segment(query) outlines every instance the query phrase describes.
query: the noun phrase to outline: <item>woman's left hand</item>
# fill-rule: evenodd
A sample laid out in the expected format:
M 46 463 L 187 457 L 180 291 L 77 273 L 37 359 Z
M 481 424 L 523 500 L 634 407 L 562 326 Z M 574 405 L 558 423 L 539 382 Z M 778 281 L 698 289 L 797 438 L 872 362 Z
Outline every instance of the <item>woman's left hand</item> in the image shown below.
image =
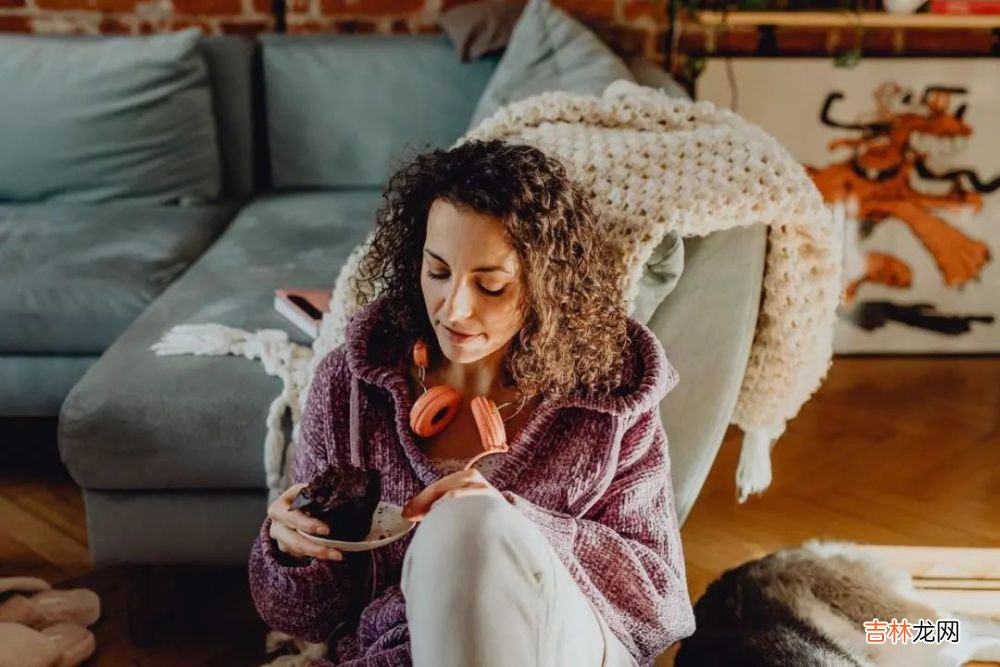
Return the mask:
M 436 502 L 445 498 L 475 495 L 494 495 L 503 498 L 499 491 L 489 483 L 483 475 L 476 469 L 469 469 L 453 473 L 433 483 L 411 499 L 404 507 L 402 513 L 402 517 L 412 522 L 421 521 L 431 509 Z

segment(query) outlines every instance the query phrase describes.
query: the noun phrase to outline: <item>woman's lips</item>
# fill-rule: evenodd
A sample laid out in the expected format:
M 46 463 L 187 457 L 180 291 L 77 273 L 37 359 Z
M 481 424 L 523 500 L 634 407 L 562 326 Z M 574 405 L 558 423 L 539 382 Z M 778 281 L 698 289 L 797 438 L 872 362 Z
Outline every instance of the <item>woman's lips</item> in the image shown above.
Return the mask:
M 442 325 L 443 328 L 451 341 L 455 343 L 462 343 L 470 341 L 478 337 L 479 334 L 461 334 L 457 333 L 446 326 Z

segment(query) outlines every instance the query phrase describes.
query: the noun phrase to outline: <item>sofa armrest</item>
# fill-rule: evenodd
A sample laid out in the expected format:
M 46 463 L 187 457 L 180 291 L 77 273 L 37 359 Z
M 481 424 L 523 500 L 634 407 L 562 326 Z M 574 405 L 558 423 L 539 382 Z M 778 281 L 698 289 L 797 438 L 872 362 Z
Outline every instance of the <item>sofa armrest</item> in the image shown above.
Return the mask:
M 754 334 L 761 295 L 767 235 L 765 226 L 757 225 L 713 233 L 705 238 L 685 238 L 686 264 L 678 285 L 654 313 L 648 325 L 664 346 L 668 358 L 679 373 L 680 383 L 661 402 L 661 414 L 669 440 L 675 501 L 680 523 L 686 519 L 716 457 L 733 413 L 746 367 Z

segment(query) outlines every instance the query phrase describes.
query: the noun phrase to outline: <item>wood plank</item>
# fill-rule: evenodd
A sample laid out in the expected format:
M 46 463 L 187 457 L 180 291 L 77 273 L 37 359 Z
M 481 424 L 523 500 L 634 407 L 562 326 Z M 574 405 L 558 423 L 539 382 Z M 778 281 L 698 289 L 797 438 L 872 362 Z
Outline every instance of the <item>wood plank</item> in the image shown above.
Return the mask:
M 87 536 L 86 521 L 81 519 L 84 508 L 81 492 L 78 488 L 52 485 L 34 489 L 31 493 L 25 493 L 25 483 L 20 484 L 6 485 L 0 490 L 0 497 L 19 507 L 25 512 L 61 531 L 77 542 L 87 545 Z
M 864 551 L 898 566 L 910 572 L 912 576 L 931 579 L 940 578 L 950 578 L 991 579 L 1000 581 L 1000 548 L 959 548 L 955 547 L 866 545 L 861 547 Z
M 951 612 L 1000 620 L 1000 591 L 992 590 L 965 590 L 961 591 L 941 590 L 917 590 L 917 597 L 938 609 L 942 609 Z
M 0 525 L 4 525 L 7 538 L 21 544 L 37 554 L 41 559 L 57 565 L 71 566 L 89 562 L 89 555 L 87 545 L 75 539 L 63 531 L 23 510 L 19 505 L 13 503 L 4 497 L 0 497 Z
M 884 12 L 784 11 L 735 11 L 725 12 L 704 10 L 693 13 L 695 20 L 702 25 L 713 27 L 730 26 L 734 27 L 771 25 L 785 27 L 852 28 L 859 26 L 869 28 L 944 29 L 992 29 L 1000 27 L 1000 15 L 959 15 L 923 13 L 902 15 Z
M 914 580 L 914 587 L 921 589 L 964 590 L 976 589 L 974 590 L 983 590 L 1000 591 L 1000 580 L 994 579 L 938 578 L 919 578 Z

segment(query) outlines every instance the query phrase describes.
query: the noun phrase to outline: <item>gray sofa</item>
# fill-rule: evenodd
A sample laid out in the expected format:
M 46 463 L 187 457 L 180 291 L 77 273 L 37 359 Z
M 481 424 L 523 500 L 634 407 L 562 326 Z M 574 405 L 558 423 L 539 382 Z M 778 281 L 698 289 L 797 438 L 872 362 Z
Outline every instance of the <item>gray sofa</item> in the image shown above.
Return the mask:
M 135 203 L 129 200 L 100 202 L 73 201 L 73 197 L 42 198 L 11 190 L 8 176 L 0 198 L 0 314 L 5 318 L 0 330 L 0 417 L 55 417 L 71 388 L 125 329 L 214 242 L 255 189 L 252 154 L 251 71 L 253 44 L 236 37 L 212 37 L 200 42 L 211 91 L 221 167 L 221 191 L 213 200 L 189 205 Z M 26 152 L 23 148 L 0 156 L 7 171 L 26 169 L 11 153 Z M 2 146 L 7 149 L 19 132 L 16 122 L 6 122 Z M 4 55 L 21 50 L 18 41 L 30 42 L 33 38 L 6 37 Z M 28 139 L 40 152 L 48 149 L 42 137 Z M 16 111 L 7 108 L 9 99 L 0 104 L 2 120 Z
M 256 363 L 233 357 L 156 357 L 149 349 L 173 324 L 219 322 L 246 329 L 281 328 L 303 343 L 303 336 L 271 310 L 276 287 L 331 285 L 349 252 L 370 229 L 385 179 L 397 161 L 429 146 L 447 146 L 463 133 L 498 60 L 494 58 L 463 65 L 444 36 L 266 36 L 257 46 L 238 38 L 206 39 L 204 51 L 211 74 L 225 184 L 224 196 L 211 204 L 126 210 L 112 203 L 75 209 L 46 203 L 0 207 L 0 239 L 27 216 L 73 219 L 91 238 L 69 242 L 53 233 L 39 252 L 50 260 L 52 280 L 75 281 L 101 259 L 96 249 L 109 238 L 120 241 L 121 259 L 110 263 L 94 293 L 80 292 L 66 306 L 74 319 L 44 320 L 51 313 L 16 311 L 21 317 L 40 318 L 36 329 L 15 329 L 19 338 L 8 340 L 0 327 L 0 415 L 53 414 L 59 407 L 59 455 L 85 495 L 90 550 L 95 564 L 241 564 L 264 516 L 267 499 L 263 465 L 264 415 L 281 386 Z M 686 266 L 679 283 L 649 322 L 683 379 L 661 406 L 672 453 L 676 500 L 682 520 L 687 515 L 713 461 L 732 412 L 749 351 L 758 307 L 766 238 L 762 229 L 741 229 L 686 241 Z M 630 64 L 639 83 L 678 90 L 661 69 L 639 60 Z M 107 286 L 135 294 L 120 312 L 103 311 Z M 142 234 L 128 225 L 138 215 L 146 219 Z M 30 267 L 0 266 L 15 277 Z

